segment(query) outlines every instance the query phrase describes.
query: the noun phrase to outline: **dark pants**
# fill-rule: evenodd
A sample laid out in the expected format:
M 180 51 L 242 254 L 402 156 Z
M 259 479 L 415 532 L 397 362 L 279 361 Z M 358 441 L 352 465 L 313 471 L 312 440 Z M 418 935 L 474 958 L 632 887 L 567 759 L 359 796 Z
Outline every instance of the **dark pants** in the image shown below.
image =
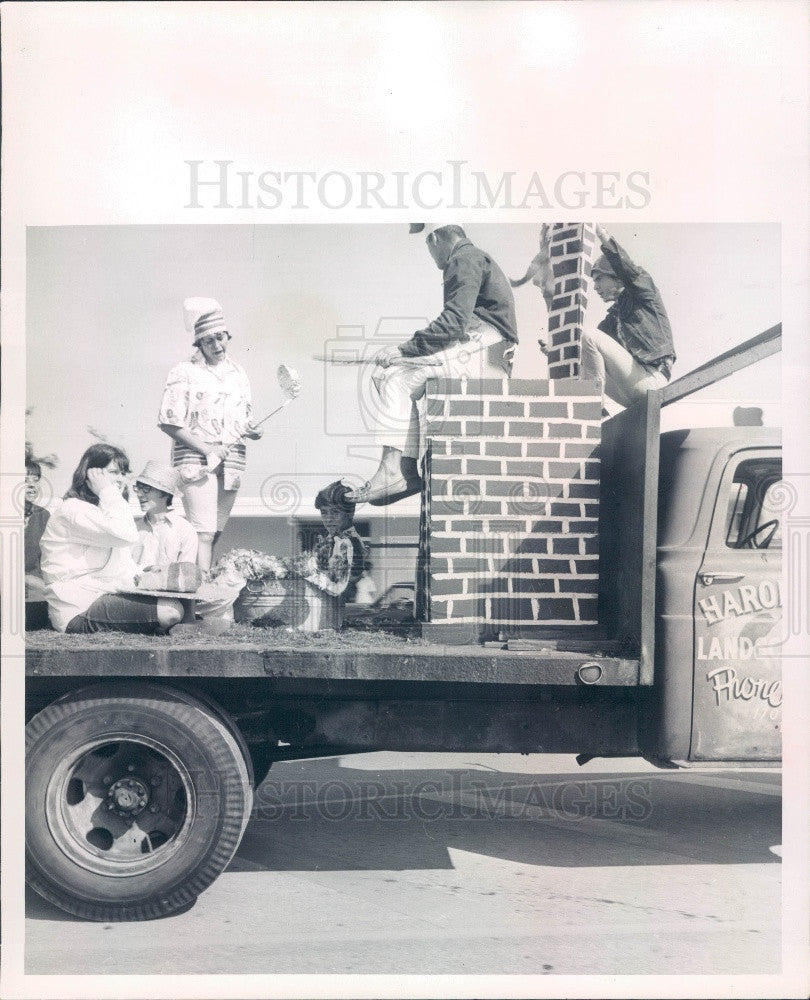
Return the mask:
M 26 601 L 25 606 L 25 627 L 27 631 L 50 628 L 47 602 L 39 601 Z
M 117 631 L 150 635 L 161 634 L 157 612 L 157 598 L 146 596 L 107 594 L 95 600 L 85 613 L 76 616 L 67 624 L 66 633 L 85 634 L 109 631 Z

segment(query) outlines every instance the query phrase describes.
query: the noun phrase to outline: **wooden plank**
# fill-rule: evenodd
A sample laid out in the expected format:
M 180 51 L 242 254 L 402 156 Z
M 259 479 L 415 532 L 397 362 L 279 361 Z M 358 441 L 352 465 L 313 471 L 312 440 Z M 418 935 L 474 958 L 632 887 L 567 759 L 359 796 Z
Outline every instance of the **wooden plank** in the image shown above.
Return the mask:
M 635 686 L 638 682 L 638 661 L 632 658 L 557 651 L 522 653 L 472 647 L 443 647 L 336 649 L 269 648 L 244 644 L 187 644 L 161 648 L 135 646 L 110 648 L 82 643 L 78 636 L 45 649 L 29 649 L 26 655 L 26 672 L 29 677 L 85 676 L 90 677 L 276 678 L 343 681 L 376 681 L 575 686 L 581 683 L 576 672 L 583 663 L 598 662 L 603 670 L 598 686 Z
M 618 644 L 613 640 L 601 639 L 597 641 L 563 637 L 558 637 L 552 639 L 530 638 L 509 638 L 505 645 L 511 651 L 527 652 L 556 650 L 556 651 L 585 653 L 591 656 L 613 656 L 619 654 Z
M 780 323 L 759 334 L 740 345 L 714 358 L 666 386 L 661 392 L 661 406 L 667 405 L 709 386 L 741 369 L 767 357 L 781 350 L 781 337 L 782 327 Z
M 599 618 L 601 624 L 626 654 L 639 657 L 639 682 L 644 685 L 652 684 L 655 628 L 655 592 L 660 414 L 661 392 L 649 392 L 643 400 L 602 424 L 600 518 L 599 522 L 600 560 Z

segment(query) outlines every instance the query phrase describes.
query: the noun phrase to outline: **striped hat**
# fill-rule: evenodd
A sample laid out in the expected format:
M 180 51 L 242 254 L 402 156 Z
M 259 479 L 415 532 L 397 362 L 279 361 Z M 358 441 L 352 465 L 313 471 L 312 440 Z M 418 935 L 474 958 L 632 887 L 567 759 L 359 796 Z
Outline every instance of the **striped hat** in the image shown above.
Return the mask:
M 202 297 L 192 297 L 186 299 L 183 304 L 184 316 L 184 323 L 186 330 L 193 331 L 193 339 L 195 343 L 202 337 L 222 332 L 228 333 L 221 305 L 215 299 Z

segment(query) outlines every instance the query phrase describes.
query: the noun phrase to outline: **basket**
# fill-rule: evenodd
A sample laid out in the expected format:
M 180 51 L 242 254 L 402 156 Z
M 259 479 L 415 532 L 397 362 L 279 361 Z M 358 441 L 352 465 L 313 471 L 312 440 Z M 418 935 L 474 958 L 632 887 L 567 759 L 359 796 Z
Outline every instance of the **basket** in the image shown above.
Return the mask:
M 326 594 L 305 580 L 295 578 L 279 580 L 250 581 L 241 592 L 234 605 L 234 616 L 236 621 L 265 627 L 284 626 L 307 632 L 341 628 L 343 617 L 343 598 Z

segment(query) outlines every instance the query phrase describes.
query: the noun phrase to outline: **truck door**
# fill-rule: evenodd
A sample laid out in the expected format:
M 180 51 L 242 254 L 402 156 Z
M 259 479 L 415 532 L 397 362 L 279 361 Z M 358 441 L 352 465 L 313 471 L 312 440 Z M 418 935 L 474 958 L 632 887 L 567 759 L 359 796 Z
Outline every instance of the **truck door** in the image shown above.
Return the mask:
M 722 476 L 703 559 L 695 583 L 694 616 L 694 686 L 690 759 L 695 761 L 778 760 L 781 755 L 781 661 L 778 654 L 781 635 L 781 525 L 778 499 L 782 457 L 777 449 L 739 451 L 730 458 Z

